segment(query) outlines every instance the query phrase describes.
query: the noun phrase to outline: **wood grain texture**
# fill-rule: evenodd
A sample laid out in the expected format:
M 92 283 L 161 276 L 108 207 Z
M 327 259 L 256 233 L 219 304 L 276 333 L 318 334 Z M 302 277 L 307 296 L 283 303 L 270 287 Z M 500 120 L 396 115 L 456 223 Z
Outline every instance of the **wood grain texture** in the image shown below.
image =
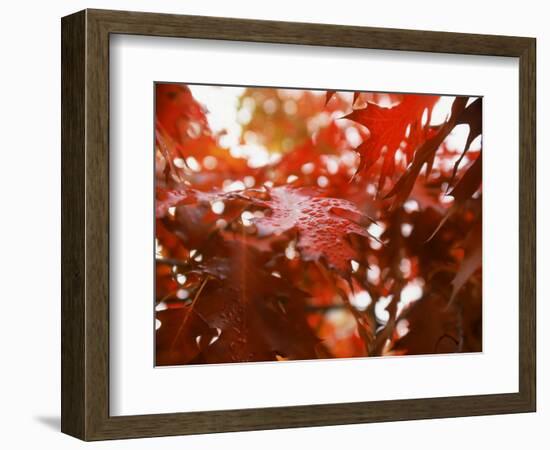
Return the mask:
M 62 256 L 61 260 L 62 268 L 62 304 L 61 309 L 62 319 L 61 342 L 62 361 L 61 380 L 62 385 L 61 426 L 62 431 L 80 437 L 84 435 L 85 427 L 82 412 L 85 408 L 84 394 L 85 390 L 84 332 L 85 328 L 84 301 L 85 259 L 84 242 L 85 228 L 84 187 L 85 155 L 85 72 L 84 68 L 85 32 L 85 12 L 80 12 L 62 19 L 62 126 L 61 133 L 62 153 L 61 208 Z
M 62 18 L 62 333 L 62 431 L 85 440 L 109 439 L 343 424 L 535 411 L 536 401 L 535 352 L 535 168 L 535 40 L 530 38 L 292 23 L 114 11 L 88 10 Z M 520 62 L 520 265 L 520 315 L 519 393 L 506 394 L 269 408 L 239 410 L 113 417 L 109 415 L 109 38 L 112 33 L 273 43 L 518 57 Z
M 519 174 L 520 185 L 519 190 L 519 340 L 519 375 L 520 392 L 531 405 L 534 411 L 536 407 L 536 42 L 533 38 L 520 57 L 520 69 L 519 142 L 520 161 Z

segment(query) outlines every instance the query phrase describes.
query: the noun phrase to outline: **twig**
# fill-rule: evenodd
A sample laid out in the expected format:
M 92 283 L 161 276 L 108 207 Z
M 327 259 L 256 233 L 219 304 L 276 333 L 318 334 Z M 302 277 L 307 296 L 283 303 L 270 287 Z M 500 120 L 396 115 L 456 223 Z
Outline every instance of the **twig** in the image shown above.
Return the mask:
M 187 322 L 192 309 L 195 305 L 201 293 L 204 288 L 210 277 L 207 275 L 201 284 L 194 297 L 189 307 L 189 311 L 185 318 L 180 325 L 172 342 L 170 349 L 173 349 L 181 333 Z
M 173 258 L 156 258 L 156 263 L 173 266 L 188 268 L 190 267 L 190 264 L 186 261 L 181 260 Z

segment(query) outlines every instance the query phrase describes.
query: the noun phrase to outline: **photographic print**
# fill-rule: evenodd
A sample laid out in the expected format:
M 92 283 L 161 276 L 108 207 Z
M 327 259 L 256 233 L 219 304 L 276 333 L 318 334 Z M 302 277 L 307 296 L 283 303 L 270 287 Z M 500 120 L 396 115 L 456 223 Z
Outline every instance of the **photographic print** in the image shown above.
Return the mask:
M 155 364 L 159 366 L 463 353 L 482 352 L 482 98 L 476 96 L 187 84 L 176 82 L 155 83 L 154 140 L 155 172 Z

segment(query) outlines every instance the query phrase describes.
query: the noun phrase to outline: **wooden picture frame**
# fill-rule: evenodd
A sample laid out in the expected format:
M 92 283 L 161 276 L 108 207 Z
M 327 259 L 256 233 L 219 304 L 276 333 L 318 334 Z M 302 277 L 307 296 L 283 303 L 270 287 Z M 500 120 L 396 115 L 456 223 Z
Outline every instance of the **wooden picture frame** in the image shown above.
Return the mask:
M 62 18 L 62 365 L 62 432 L 86 440 L 94 440 L 299 427 L 511 413 L 536 411 L 536 332 L 535 328 L 536 236 L 536 134 L 535 115 L 536 41 L 532 38 L 281 22 L 99 10 L 87 10 Z M 520 174 L 519 229 L 519 392 L 515 393 L 251 409 L 130 416 L 109 416 L 109 38 L 110 34 L 122 34 L 324 46 L 511 57 L 519 58 L 519 125 Z

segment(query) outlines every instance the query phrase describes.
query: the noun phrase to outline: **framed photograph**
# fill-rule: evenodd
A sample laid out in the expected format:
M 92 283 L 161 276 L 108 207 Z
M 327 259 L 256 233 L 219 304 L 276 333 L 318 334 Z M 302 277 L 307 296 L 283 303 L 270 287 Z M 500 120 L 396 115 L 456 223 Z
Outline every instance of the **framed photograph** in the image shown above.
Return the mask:
M 87 10 L 62 18 L 62 431 L 85 440 L 95 440 L 527 412 L 536 408 L 535 223 L 535 38 L 527 38 L 97 10 Z

